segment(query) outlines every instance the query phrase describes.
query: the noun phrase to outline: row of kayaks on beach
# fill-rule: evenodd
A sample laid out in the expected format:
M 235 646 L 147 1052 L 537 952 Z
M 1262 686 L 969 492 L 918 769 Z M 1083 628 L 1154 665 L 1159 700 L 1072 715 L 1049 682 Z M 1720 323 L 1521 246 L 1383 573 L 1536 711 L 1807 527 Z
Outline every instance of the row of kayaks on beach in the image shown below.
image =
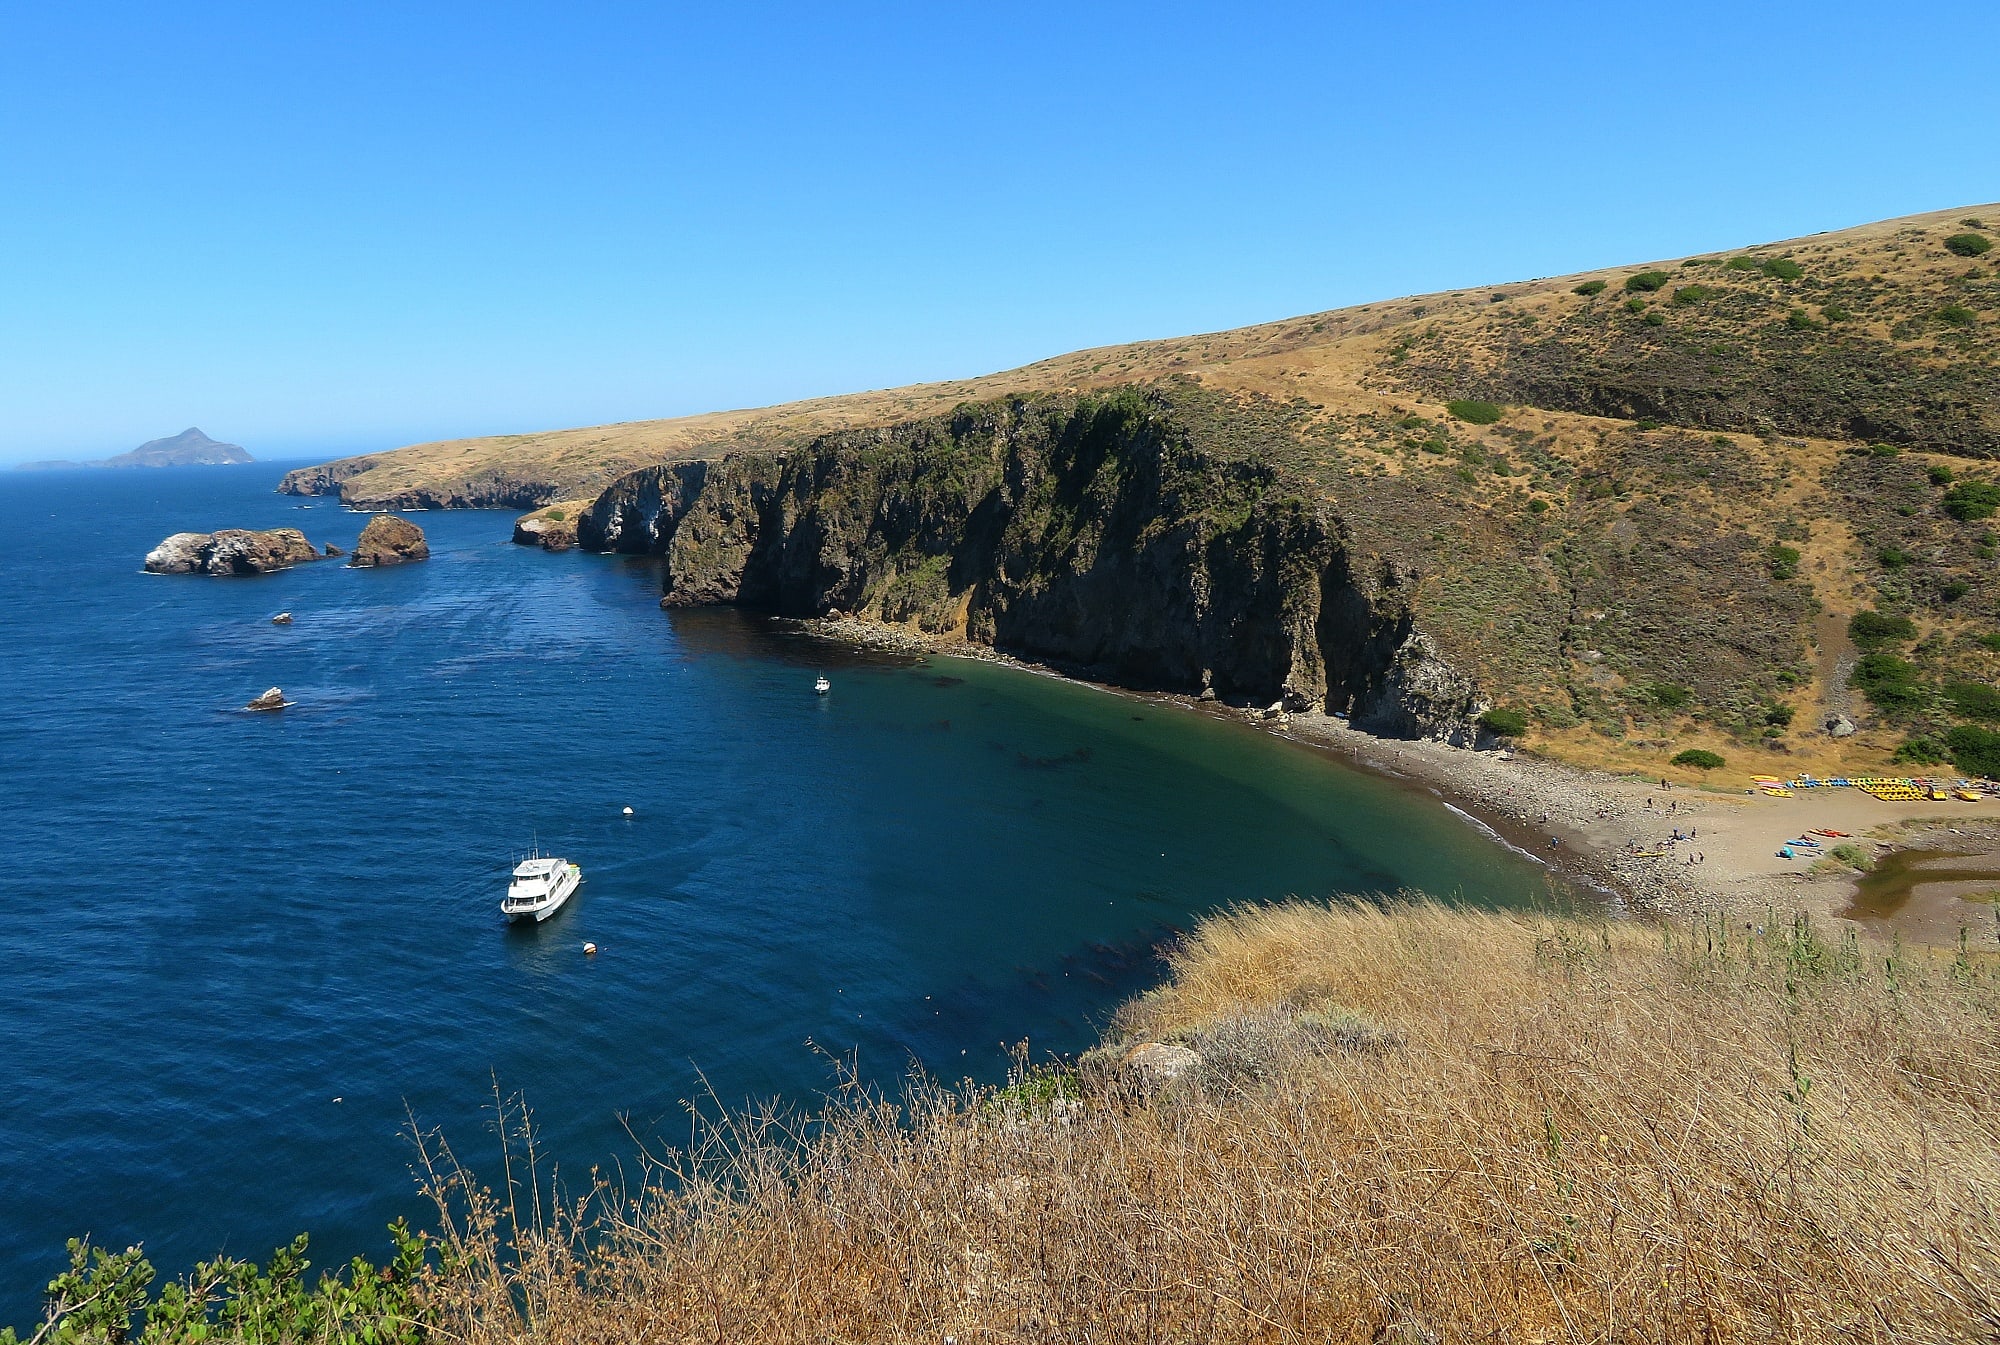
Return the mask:
M 1787 781 L 1767 776 L 1753 777 L 1753 785 L 1768 797 L 1794 797 L 1798 790 L 1826 788 L 1853 788 L 1885 801 L 1949 800 L 1977 801 L 2000 794 L 2000 787 L 1990 781 L 1965 779 L 1947 780 L 1922 777 L 1840 777 L 1821 780 L 1807 775 Z

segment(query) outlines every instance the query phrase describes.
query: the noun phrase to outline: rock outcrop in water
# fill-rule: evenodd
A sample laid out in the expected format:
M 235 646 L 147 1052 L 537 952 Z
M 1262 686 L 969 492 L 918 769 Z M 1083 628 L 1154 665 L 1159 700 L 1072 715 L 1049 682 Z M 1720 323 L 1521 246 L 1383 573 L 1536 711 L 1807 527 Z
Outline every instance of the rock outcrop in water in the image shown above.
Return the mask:
M 430 554 L 426 539 L 420 528 L 406 520 L 383 512 L 372 517 L 362 531 L 348 563 L 351 567 L 364 568 L 385 566 L 427 559 Z
M 147 555 L 143 566 L 147 572 L 162 574 L 199 574 L 219 576 L 243 576 L 265 574 L 319 559 L 319 553 L 298 529 L 284 528 L 261 531 L 226 529 L 211 533 L 180 532 L 167 538 Z
M 1406 572 L 1353 555 L 1340 518 L 1255 454 L 1209 446 L 1164 394 L 1129 390 L 1102 397 L 1051 396 L 963 407 L 949 418 L 823 436 L 799 451 L 676 464 L 634 472 L 616 482 L 578 522 L 579 542 L 589 549 L 660 554 L 666 561 L 664 605 L 736 603 L 804 617 L 838 610 L 1014 651 L 1122 685 L 1212 693 L 1229 700 L 1348 711 L 1362 728 L 1472 742 L 1480 694 L 1413 625 Z

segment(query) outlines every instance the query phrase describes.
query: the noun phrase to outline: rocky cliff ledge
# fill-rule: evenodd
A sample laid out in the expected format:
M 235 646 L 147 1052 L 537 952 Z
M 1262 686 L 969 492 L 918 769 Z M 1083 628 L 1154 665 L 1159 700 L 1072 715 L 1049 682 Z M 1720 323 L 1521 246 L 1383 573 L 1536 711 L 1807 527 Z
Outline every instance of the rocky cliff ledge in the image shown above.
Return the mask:
M 950 416 L 883 429 L 826 434 L 799 450 L 653 467 L 621 477 L 578 522 L 578 544 L 594 550 L 661 554 L 666 560 L 663 605 L 736 603 L 804 617 L 841 611 L 992 645 L 1126 686 L 1191 691 L 1244 702 L 1349 711 L 1358 725 L 1380 732 L 1472 742 L 1481 695 L 1413 626 L 1408 575 L 1392 563 L 1359 563 L 1330 504 L 1286 480 L 1254 443 L 1208 446 L 1163 391 L 1121 390 L 1105 396 L 1052 396 L 965 406 Z
M 269 573 L 321 558 L 299 529 L 283 528 L 264 531 L 226 529 L 211 533 L 184 532 L 171 535 L 149 553 L 144 562 L 145 571 L 161 574 L 200 574 L 216 576 L 243 576 Z
M 384 513 L 373 516 L 362 531 L 349 560 L 349 566 L 359 568 L 378 567 L 428 559 L 430 552 L 423 532 L 416 525 L 393 515 Z

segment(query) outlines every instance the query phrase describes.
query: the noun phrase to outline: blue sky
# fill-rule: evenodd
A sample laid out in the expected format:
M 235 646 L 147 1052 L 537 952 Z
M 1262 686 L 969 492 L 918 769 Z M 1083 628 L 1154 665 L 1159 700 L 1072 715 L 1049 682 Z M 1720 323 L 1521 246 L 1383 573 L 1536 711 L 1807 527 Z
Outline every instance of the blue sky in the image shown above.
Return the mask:
M 1814 5 L 1059 5 L 269 4 L 16 4 L 0 15 L 0 459 L 108 454 L 193 423 L 266 457 L 324 455 L 432 438 L 660 416 L 991 371 L 1082 346 L 1208 330 L 1373 299 L 1720 248 L 2000 197 L 2000 147 L 1987 106 L 2000 8 Z

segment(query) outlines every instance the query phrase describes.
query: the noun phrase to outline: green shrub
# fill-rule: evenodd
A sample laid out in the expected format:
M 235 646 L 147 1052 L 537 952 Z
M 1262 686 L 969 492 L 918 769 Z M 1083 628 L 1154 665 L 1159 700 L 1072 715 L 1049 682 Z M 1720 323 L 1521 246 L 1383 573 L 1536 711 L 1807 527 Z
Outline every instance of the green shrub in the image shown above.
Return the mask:
M 1575 286 L 1573 292 L 1579 295 L 1587 297 L 1594 296 L 1604 291 L 1606 287 L 1606 281 L 1599 279 L 1594 279 Z
M 1765 715 L 1765 723 L 1780 727 L 1789 727 L 1794 721 L 1796 713 L 1795 708 L 1786 704 L 1776 704 L 1768 708 Z
M 1907 661 L 1891 654 L 1879 652 L 1869 654 L 1860 659 L 1850 679 L 1850 685 L 1862 691 L 1876 708 L 1886 713 L 1900 715 L 1914 713 L 1925 708 L 1930 700 L 1930 693 L 1919 680 L 1915 666 Z
M 1864 610 L 1856 613 L 1850 620 L 1848 630 L 1850 637 L 1863 648 L 1878 648 L 1887 642 L 1912 640 L 1917 632 L 1913 621 L 1908 616 L 1893 616 L 1874 610 Z
M 1725 763 L 1725 759 L 1716 753 L 1703 749 L 1686 749 L 1672 758 L 1670 764 L 1676 766 L 1695 767 L 1706 771 L 1722 767 Z
M 1774 258 L 1762 262 L 1761 270 L 1770 277 L 1787 281 L 1801 278 L 1804 270 L 1794 261 L 1784 258 Z
M 1907 566 L 1911 559 L 1910 555 L 1899 547 L 1881 547 L 1877 553 L 1877 559 L 1885 569 L 1898 570 Z
M 1961 725 L 1950 730 L 1945 739 L 1953 761 L 1962 772 L 1987 778 L 2000 777 L 2000 734 L 1971 725 Z
M 1989 251 L 1992 245 L 1990 240 L 1980 234 L 1967 232 L 1954 235 L 1943 240 L 1946 249 L 1961 257 L 1978 257 Z
M 1971 591 L 1971 586 L 1967 581 L 1955 580 L 1942 585 L 1939 591 L 1943 600 L 1947 602 L 1955 602 L 1964 597 Z
M 1759 269 L 1757 261 L 1749 256 L 1739 256 L 1729 259 L 1725 264 L 1726 269 L 1741 271 L 1755 271 Z
M 1625 290 L 1635 292 L 1656 292 L 1664 287 L 1670 279 L 1669 273 L 1655 270 L 1639 273 L 1628 277 L 1624 284 Z
M 564 509 L 558 508 L 550 508 L 545 513 L 545 517 L 550 520 L 556 522 L 566 521 L 567 513 Z
M 1700 303 L 1714 296 L 1717 292 L 1710 287 L 1698 284 L 1694 284 L 1674 289 L 1672 296 L 1672 302 L 1678 305 L 1686 306 Z
M 1828 855 L 1855 870 L 1865 872 L 1871 870 L 1874 865 L 1873 859 L 1856 844 L 1848 841 L 1829 848 Z
M 1908 739 L 1894 753 L 1892 760 L 1898 763 L 1915 764 L 1928 766 L 1946 763 L 1950 758 L 1948 749 L 1927 737 L 1916 736 Z
M 1641 417 L 1634 422 L 1636 428 L 1643 432 L 1651 432 L 1663 428 L 1663 422 L 1657 419 L 1649 417 Z
M 1659 327 L 1665 325 L 1665 318 L 1659 311 L 1648 311 L 1641 320 L 1644 325 L 1651 327 Z
M 1689 705 L 1692 699 L 1692 692 L 1686 687 L 1670 683 L 1657 683 L 1648 688 L 1647 695 L 1658 707 L 1669 710 L 1680 710 Z
M 1801 559 L 1801 553 L 1798 549 L 1779 543 L 1773 543 L 1767 554 L 1772 578 L 1778 580 L 1787 580 L 1796 577 Z
M 1966 481 L 1955 485 L 1943 495 L 1941 502 L 1946 512 L 1959 521 L 1974 521 L 1993 517 L 2000 505 L 2000 485 L 1982 481 Z
M 1893 444 L 1876 442 L 1866 446 L 1865 451 L 1868 455 L 1881 458 L 1887 458 L 1899 456 L 1903 451 L 1901 447 Z
M 1483 712 L 1478 721 L 1480 726 L 1501 737 L 1518 738 L 1527 732 L 1528 722 L 1526 715 L 1520 711 L 1496 707 Z
M 1819 325 L 1807 313 L 1800 309 L 1793 309 L 1786 316 L 1786 326 L 1792 330 L 1817 330 Z
M 1830 322 L 1844 322 L 1852 316 L 1852 312 L 1843 306 L 1836 304 L 1827 304 L 1822 306 L 1821 311 L 1823 318 Z
M 1974 643 L 1990 651 L 2000 652 L 2000 633 L 1993 633 L 1989 632 L 1974 637 Z
M 1927 468 L 1927 476 L 1931 484 L 1935 486 L 1945 486 L 1951 484 L 1955 477 L 1954 469 L 1948 465 L 1933 465 Z
M 1959 303 L 1950 303 L 1938 309 L 1934 315 L 1937 320 L 1953 326 L 1972 326 L 1977 320 L 1977 314 L 1971 309 Z
M 1633 297 L 1626 300 L 1624 306 L 1627 312 L 1634 314 L 1639 314 L 1644 312 L 1648 306 L 1647 301 L 1638 297 Z
M 1446 410 L 1456 418 L 1473 424 L 1486 425 L 1498 422 L 1504 414 L 1504 408 L 1491 402 L 1475 400 L 1455 400 L 1446 403 Z
M 1969 681 L 1956 681 L 1947 684 L 1944 689 L 1945 696 L 1955 713 L 1961 717 L 1989 722 L 2000 722 L 2000 689 L 1986 683 Z
M 1550 507 L 1548 500 L 1538 497 L 1530 499 L 1527 507 L 1531 512 L 1539 514 L 1546 511 Z

